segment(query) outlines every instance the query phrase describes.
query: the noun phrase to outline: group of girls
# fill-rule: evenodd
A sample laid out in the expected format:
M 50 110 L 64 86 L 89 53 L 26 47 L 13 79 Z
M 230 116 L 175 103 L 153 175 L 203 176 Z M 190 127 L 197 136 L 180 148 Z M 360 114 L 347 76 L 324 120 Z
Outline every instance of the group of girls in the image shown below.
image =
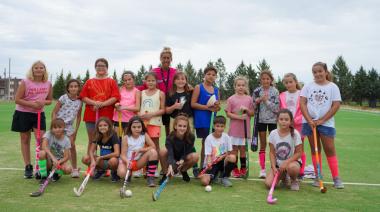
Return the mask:
M 47 72 L 45 64 L 40 61 L 34 63 L 28 73 L 27 79 L 22 81 L 16 94 L 16 109 L 13 117 L 12 130 L 20 133 L 21 150 L 25 165 L 24 178 L 33 178 L 33 168 L 30 159 L 30 148 L 31 132 L 43 134 L 41 149 L 38 155 L 39 174 L 42 179 L 46 178 L 48 171 L 53 167 L 59 171 L 53 177 L 57 181 L 62 173 L 70 173 L 73 178 L 79 177 L 75 140 L 80 125 L 82 102 L 85 102 L 84 120 L 88 136 L 87 154 L 82 158 L 82 162 L 88 166 L 87 173 L 98 179 L 110 170 L 113 183 L 124 177 L 130 180 L 130 176 L 126 176 L 128 166 L 135 172 L 145 171 L 148 186 L 155 186 L 154 178 L 159 176 L 158 163 L 161 164 L 162 181 L 180 172 L 185 183 L 191 181 L 187 171 L 192 168 L 194 176 L 200 178 L 203 186 L 217 181 L 226 186 L 233 185 L 228 179 L 232 171 L 233 177 L 241 177 L 247 174 L 245 141 L 251 139 L 250 122 L 252 116 L 257 116 L 256 127 L 259 137 L 259 162 L 261 170 L 259 177 L 266 178 L 265 185 L 271 185 L 275 174 L 279 172 L 283 183 L 288 185 L 290 180 L 292 190 L 298 190 L 299 186 L 297 178 L 303 174 L 306 158 L 303 148 L 304 135 L 309 138 L 313 163 L 316 167 L 313 136 L 313 127 L 318 131 L 318 147 L 323 146 L 336 188 L 344 188 L 338 172 L 338 165 L 334 142 L 335 133 L 334 116 L 338 109 L 341 101 L 339 89 L 332 81 L 326 64 L 320 62 L 313 65 L 312 70 L 314 81 L 300 90 L 296 76 L 290 73 L 285 75 L 283 82 L 288 90 L 280 94 L 273 84 L 274 80 L 272 74 L 268 69 L 260 72 L 260 86 L 253 91 L 253 95 L 249 96 L 248 79 L 238 75 L 234 81 L 235 94 L 228 98 L 225 110 L 227 116 L 230 120 L 228 133 L 223 132 L 227 123 L 225 117 L 216 115 L 221 110 L 219 89 L 214 85 L 217 77 L 217 69 L 211 66 L 205 68 L 203 82 L 193 87 L 187 83 L 187 75 L 170 67 L 172 56 L 170 48 L 165 47 L 160 55 L 161 65 L 147 73 L 142 86 L 136 86 L 134 72 L 127 71 L 122 74 L 123 83 L 120 88 L 114 80 L 108 77 L 108 60 L 101 58 L 95 61 L 96 76 L 86 81 L 82 88 L 78 80 L 68 80 L 65 94 L 59 98 L 51 115 L 52 119 L 50 130 L 45 133 L 46 125 L 44 106 L 52 103 L 52 92 L 51 83 L 47 81 Z M 267 139 L 267 131 L 269 131 L 270 162 L 271 168 L 267 176 L 265 162 Z M 165 125 L 166 143 L 160 147 L 161 126 Z M 201 143 L 200 155 L 196 154 L 194 130 Z M 318 177 L 313 184 L 318 186 Z M 71 167 L 67 162 L 71 159 Z

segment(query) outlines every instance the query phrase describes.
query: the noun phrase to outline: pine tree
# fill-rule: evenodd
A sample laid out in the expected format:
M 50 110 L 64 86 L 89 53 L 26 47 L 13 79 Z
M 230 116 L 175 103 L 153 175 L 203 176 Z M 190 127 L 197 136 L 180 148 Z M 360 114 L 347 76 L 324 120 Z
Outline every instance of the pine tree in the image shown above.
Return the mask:
M 63 70 L 61 70 L 61 72 L 59 76 L 57 76 L 57 78 L 53 86 L 53 98 L 56 99 L 57 99 L 65 93 L 65 79 L 63 74 Z
M 117 84 L 118 82 L 118 77 L 117 79 L 116 69 L 114 69 L 113 75 L 113 79 L 114 79 Z
M 263 71 L 264 70 L 270 70 L 270 66 L 265 59 L 262 60 L 258 62 L 260 63 L 256 66 L 259 72 Z
M 182 64 L 180 63 L 178 63 L 176 67 L 177 71 L 184 71 L 184 68 Z M 189 59 L 189 61 L 190 61 L 190 60 Z
M 252 66 L 250 63 L 246 68 L 247 76 L 247 77 L 249 80 L 249 90 L 251 94 L 255 88 L 259 86 L 259 83 L 258 74 Z
M 242 61 L 239 65 L 235 71 L 234 75 L 236 76 L 240 75 L 242 76 L 246 76 L 248 75 L 247 70 L 247 68 L 245 64 L 244 65 L 244 61 Z
M 199 84 L 202 83 L 203 83 L 204 79 L 204 74 L 202 69 L 199 69 L 196 75 L 196 79 L 194 83 L 194 86 Z
M 368 88 L 367 90 L 368 84 L 368 77 L 366 72 L 362 65 L 359 70 L 356 73 L 354 77 L 353 86 L 353 97 L 356 102 L 361 106 L 363 101 L 368 95 Z
M 193 65 L 192 65 L 190 60 L 189 60 L 184 68 L 184 73 L 186 74 L 188 82 L 190 85 L 194 85 L 194 84 L 196 81 L 196 73 L 194 68 Z
M 281 77 L 278 77 L 276 83 L 275 82 L 277 90 L 279 91 L 279 93 L 286 91 L 286 88 L 282 81 Z
M 352 96 L 352 84 L 353 76 L 350 71 L 343 57 L 339 56 L 335 62 L 335 63 L 332 68 L 333 80 L 335 84 L 339 87 L 341 94 L 342 100 L 343 102 L 347 102 L 351 100 Z
M 225 94 L 227 97 L 227 98 L 231 96 L 235 93 L 234 84 L 234 80 L 236 76 L 236 74 L 234 73 L 228 73 L 226 81 L 226 85 Z
M 145 65 L 142 65 L 137 73 L 135 83 L 137 85 L 142 85 L 144 80 L 145 75 L 148 73 L 145 67 L 143 66 Z
M 86 72 L 85 76 L 82 80 L 82 84 L 84 85 L 89 78 L 90 80 L 90 76 L 89 69 L 87 69 Z
M 83 82 L 82 81 L 79 73 L 78 76 L 76 78 L 79 82 Z
M 380 87 L 379 76 L 377 72 L 373 67 L 368 73 L 368 93 L 369 107 L 374 108 L 376 108 L 377 100 L 380 96 Z
M 225 83 L 227 79 L 227 73 L 226 68 L 224 64 L 224 63 L 220 57 L 215 64 L 215 67 L 218 71 L 216 83 L 219 89 L 221 95 L 221 99 L 223 100 L 228 98 L 225 86 Z
M 66 76 L 65 81 L 65 86 L 69 80 L 73 79 L 72 76 L 71 72 L 70 70 Z

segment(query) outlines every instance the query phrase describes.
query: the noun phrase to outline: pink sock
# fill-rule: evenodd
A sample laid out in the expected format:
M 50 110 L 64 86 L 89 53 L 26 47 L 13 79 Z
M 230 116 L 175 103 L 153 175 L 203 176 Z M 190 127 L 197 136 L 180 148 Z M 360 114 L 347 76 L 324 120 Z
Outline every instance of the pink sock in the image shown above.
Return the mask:
M 300 174 L 303 175 L 304 174 L 304 170 L 306 163 L 306 155 L 304 151 L 301 156 L 301 159 L 302 165 L 300 169 Z
M 259 159 L 261 170 L 265 170 L 266 169 L 265 166 L 265 150 L 260 150 L 259 153 Z
M 332 157 L 327 157 L 327 161 L 333 178 L 334 180 L 334 178 L 339 176 L 338 165 L 338 161 L 336 156 L 330 156 Z
M 315 154 L 310 157 L 312 157 L 312 161 L 314 168 L 315 175 L 318 176 L 316 161 L 316 156 Z M 319 162 L 321 174 L 322 174 L 322 161 L 320 156 L 319 158 Z

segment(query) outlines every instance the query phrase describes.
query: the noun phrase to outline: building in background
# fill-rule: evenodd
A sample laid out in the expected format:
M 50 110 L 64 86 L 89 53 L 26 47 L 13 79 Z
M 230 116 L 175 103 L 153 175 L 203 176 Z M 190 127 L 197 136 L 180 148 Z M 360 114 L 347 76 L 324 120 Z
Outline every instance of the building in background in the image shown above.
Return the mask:
M 7 78 L 2 78 L 0 75 L 0 100 L 14 100 L 16 92 L 22 79 L 12 78 L 11 79 Z

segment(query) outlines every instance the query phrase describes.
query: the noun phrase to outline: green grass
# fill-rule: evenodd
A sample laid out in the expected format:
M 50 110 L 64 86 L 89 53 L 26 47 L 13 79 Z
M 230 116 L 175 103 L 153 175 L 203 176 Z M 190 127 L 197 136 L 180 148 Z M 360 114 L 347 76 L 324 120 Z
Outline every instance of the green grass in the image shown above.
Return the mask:
M 293 192 L 287 189 L 279 189 L 275 191 L 275 195 L 278 199 L 278 205 L 268 205 L 266 201 L 267 191 L 260 180 L 239 180 L 233 181 L 233 188 L 225 188 L 214 184 L 212 193 L 206 193 L 198 180 L 192 179 L 188 185 L 178 178 L 171 181 L 157 202 L 152 202 L 151 195 L 154 189 L 146 187 L 144 179 L 133 179 L 131 186 L 133 197 L 129 199 L 120 199 L 119 194 L 121 183 L 113 183 L 107 178 L 94 182 L 90 180 L 82 197 L 78 198 L 74 196 L 72 189 L 79 186 L 83 179 L 72 179 L 67 175 L 56 183 L 51 183 L 42 197 L 38 198 L 29 198 L 29 193 L 38 189 L 37 181 L 23 179 L 23 170 L 0 170 L 0 211 L 18 211 L 23 210 L 34 211 L 51 210 L 70 211 L 80 209 L 86 211 L 126 210 L 131 211 L 176 211 L 180 210 L 191 211 L 251 211 L 255 210 L 264 211 L 272 210 L 277 211 L 306 210 L 319 211 L 323 210 L 346 211 L 377 211 L 380 207 L 380 187 L 369 186 L 347 185 L 344 190 L 335 190 L 331 184 L 327 184 L 328 192 L 322 195 L 318 190 L 305 183 L 301 183 L 301 191 Z M 380 146 L 379 142 L 380 132 L 380 115 L 368 113 L 346 111 L 340 110 L 336 116 L 337 135 L 336 144 L 340 166 L 340 174 L 344 182 L 356 182 L 380 184 L 380 165 L 379 160 Z M 0 168 L 23 168 L 23 164 L 20 149 L 19 134 L 10 131 L 12 116 L 15 107 L 13 103 L 0 102 Z M 77 147 L 79 157 L 83 156 L 86 148 L 87 138 L 83 123 L 77 138 Z M 258 173 L 257 153 L 250 152 L 250 179 L 257 179 Z M 331 181 L 330 173 L 327 164 L 323 163 L 323 168 L 325 175 L 325 181 Z M 54 106 L 49 106 L 46 110 L 49 124 L 50 120 L 50 112 Z M 310 151 L 308 143 L 304 148 L 308 156 Z M 34 138 L 31 149 L 34 153 Z M 307 162 L 310 164 L 310 157 Z

